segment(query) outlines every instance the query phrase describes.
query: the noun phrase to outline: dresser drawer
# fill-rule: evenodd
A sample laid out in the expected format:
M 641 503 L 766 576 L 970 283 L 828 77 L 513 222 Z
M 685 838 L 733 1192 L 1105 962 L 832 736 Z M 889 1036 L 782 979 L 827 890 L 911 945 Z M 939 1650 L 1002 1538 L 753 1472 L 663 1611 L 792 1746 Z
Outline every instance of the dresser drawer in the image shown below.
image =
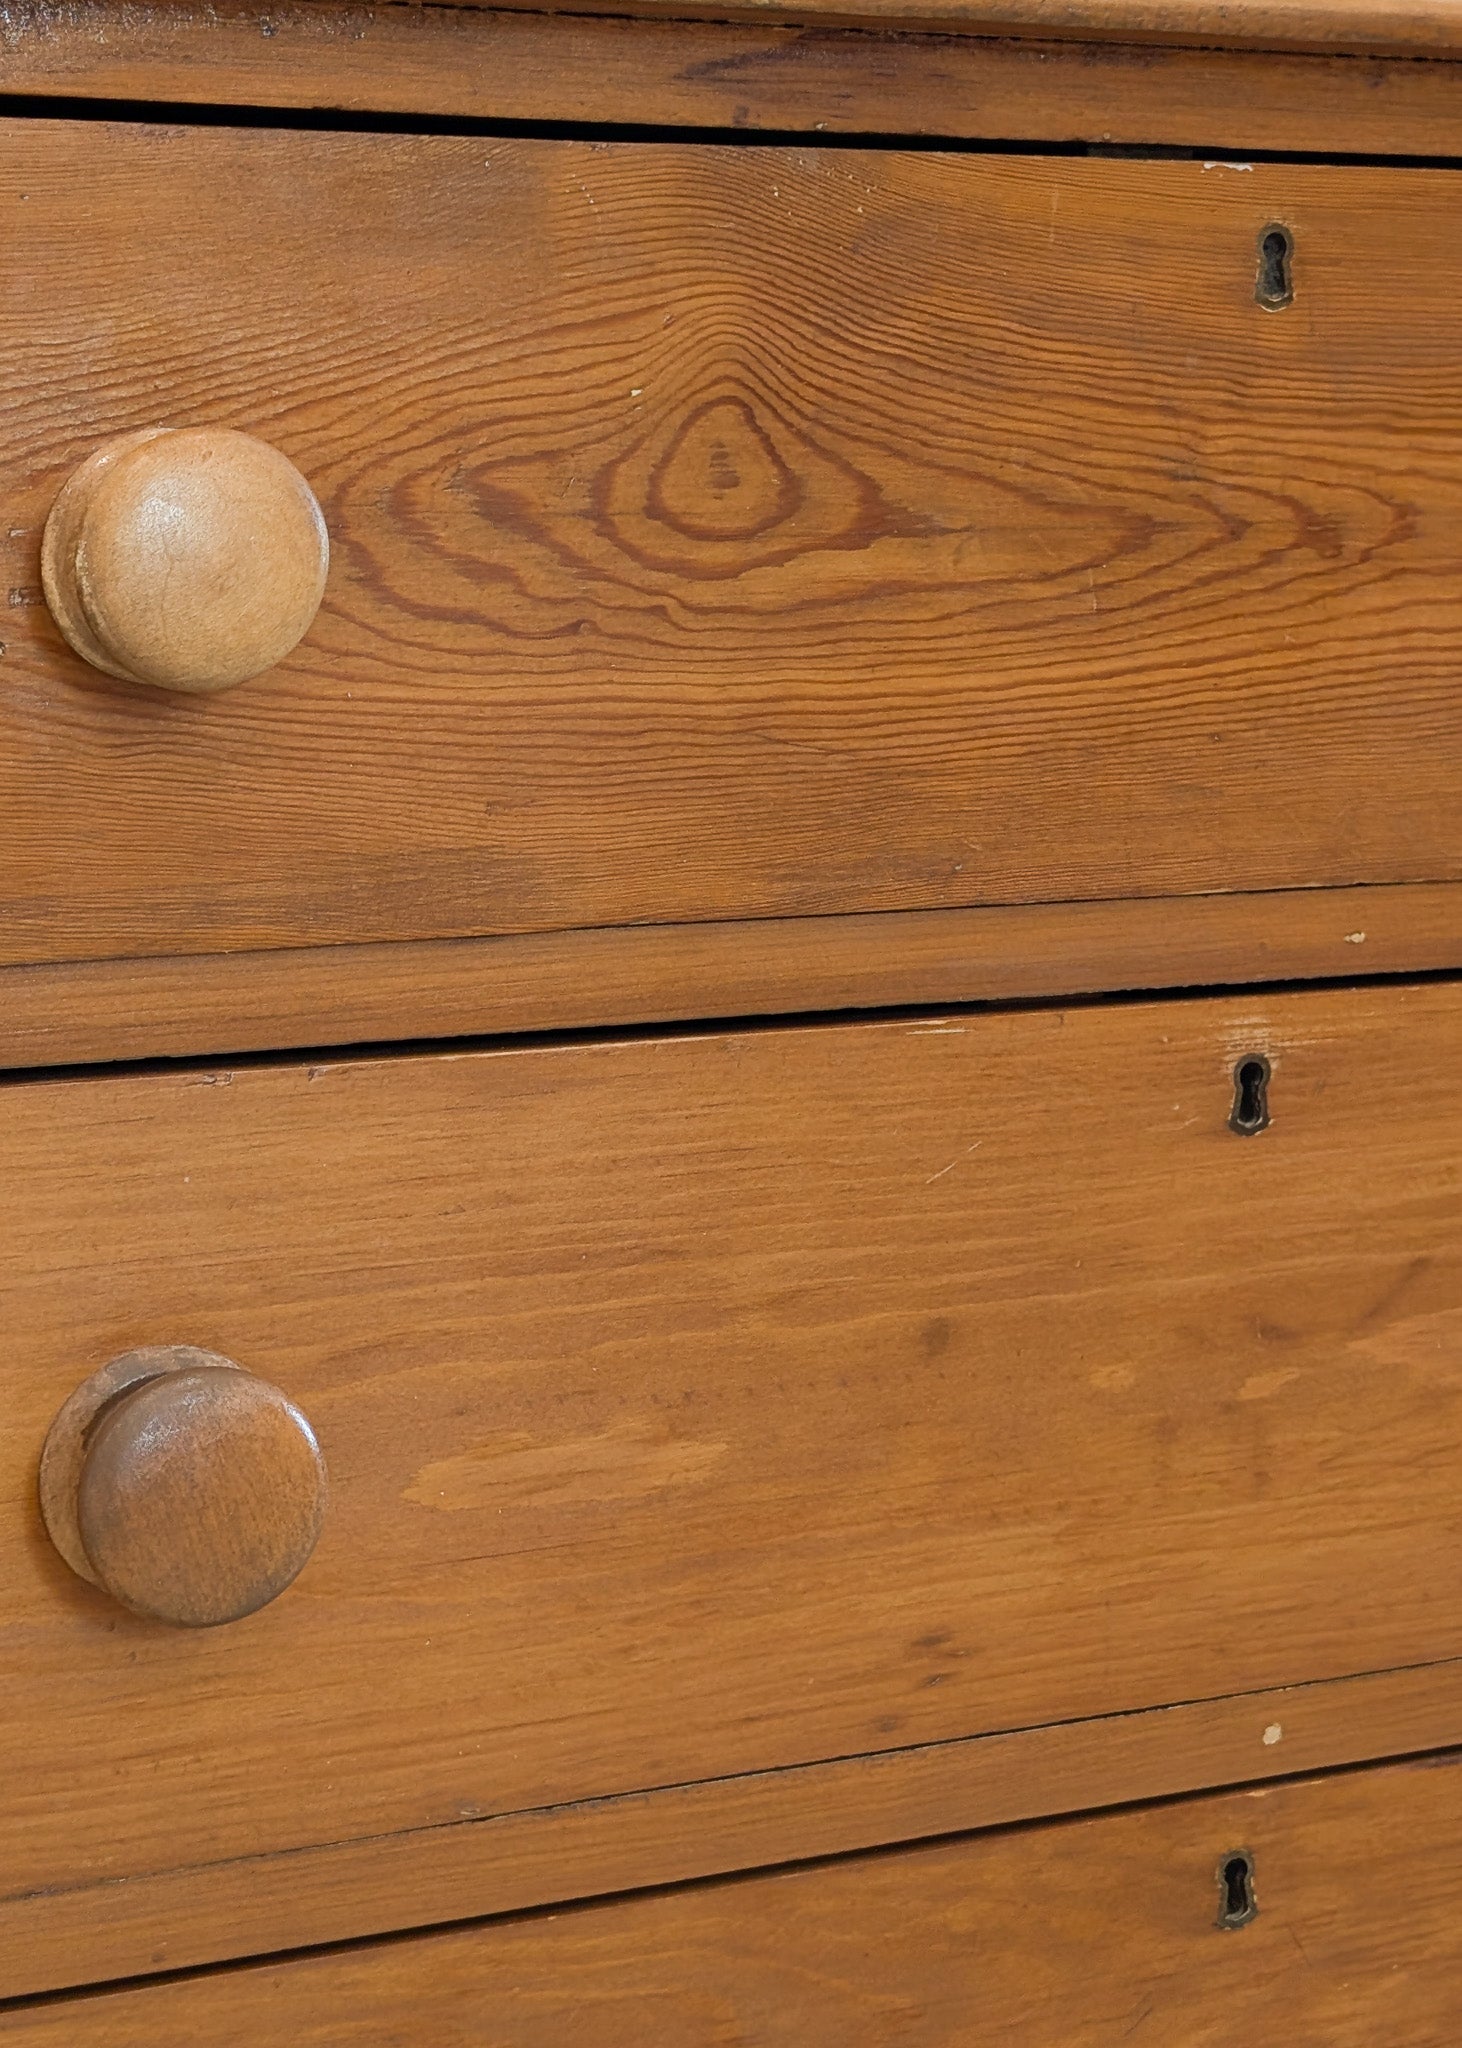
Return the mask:
M 156 1873 L 999 1730 L 1027 1729 L 1462 1655 L 1462 1164 L 1462 989 L 1438 985 L 523 1047 L 515 1050 L 15 1083 L 1 1089 L 6 1428 L 0 1441 L 0 1617 L 11 1741 L 27 1764 L 0 1787 L 11 1899 Z M 332 1489 L 317 1550 L 292 1588 L 245 1619 L 194 1629 L 142 1618 L 72 1573 L 46 1539 L 36 1507 L 37 1454 L 72 1389 L 118 1354 L 199 1345 L 287 1393 L 317 1430 Z M 212 1479 L 160 1517 L 137 1497 L 112 1408 L 104 1481 L 88 1466 L 93 1576 L 171 1607 L 170 1567 L 212 1592 L 193 1528 L 227 1509 Z
M 1462 274 L 1452 171 L 112 126 L 29 120 L 0 128 L 7 289 L 0 319 L 9 619 L 0 666 L 0 961 L 31 962 L 795 915 L 1460 879 L 1462 437 L 1451 339 Z M 218 696 L 191 697 L 111 680 L 69 652 L 41 600 L 41 530 L 61 485 L 99 445 L 152 426 L 242 429 L 282 450 L 318 492 L 334 547 L 323 612 L 283 664 Z
M 1112 2048 L 1131 2039 L 1187 2048 L 1282 2042 L 1307 2048 L 1451 2048 L 1462 1987 L 1462 1944 L 1454 1902 L 1462 1883 L 1462 1786 L 1456 1757 L 1197 1800 L 768 1875 L 233 1972 L 0 2017 L 0 2039 L 22 2048 L 254 2048 L 264 2040 L 325 2048 L 554 2048 L 569 2037 L 589 2048 L 1016 2048 Z

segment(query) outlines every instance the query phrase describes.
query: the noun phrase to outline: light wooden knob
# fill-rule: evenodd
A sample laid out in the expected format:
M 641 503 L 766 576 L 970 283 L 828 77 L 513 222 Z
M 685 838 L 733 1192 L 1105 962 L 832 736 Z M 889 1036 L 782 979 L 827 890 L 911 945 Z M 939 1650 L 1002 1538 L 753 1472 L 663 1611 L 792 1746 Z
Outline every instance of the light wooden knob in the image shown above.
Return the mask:
M 301 640 L 319 610 L 328 568 L 328 537 L 319 505 L 305 480 L 284 455 L 240 431 L 206 428 L 146 429 L 107 441 L 70 477 L 54 503 L 43 538 L 42 577 L 49 607 L 65 639 L 90 665 L 128 681 L 190 694 L 222 690 L 274 666 Z
M 309 1423 L 280 1390 L 215 1354 L 186 1345 L 136 1350 L 113 1360 L 79 1387 L 55 1419 L 43 1450 L 40 1479 L 41 1507 L 52 1541 L 73 1570 L 135 1612 L 181 1626 L 204 1627 L 240 1619 L 270 1602 L 296 1578 L 315 1548 L 328 1498 L 324 1462 Z

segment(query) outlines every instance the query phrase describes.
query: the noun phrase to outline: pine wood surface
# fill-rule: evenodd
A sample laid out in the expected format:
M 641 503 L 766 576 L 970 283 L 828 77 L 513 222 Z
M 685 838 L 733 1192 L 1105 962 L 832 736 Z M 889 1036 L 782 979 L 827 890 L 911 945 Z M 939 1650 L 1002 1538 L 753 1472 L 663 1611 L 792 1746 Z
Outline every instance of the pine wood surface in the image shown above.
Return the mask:
M 1056 35 L 1124 41 L 1170 41 L 1265 48 L 1397 49 L 1413 54 L 1439 54 L 1462 47 L 1462 12 L 1453 0 L 583 0 L 583 11 L 627 13 L 661 18 L 700 15 L 862 23 L 870 26 L 908 28 L 936 26 L 952 34 Z M 501 0 L 534 13 L 549 6 L 549 0 Z M 442 0 L 444 5 L 476 10 L 481 0 Z M 404 0 L 408 5 L 431 4 L 431 0 Z
M 13 401 L 0 430 L 12 490 L 0 707 L 3 957 L 12 962 L 662 922 L 1457 878 L 1462 469 L 1450 334 L 1462 267 L 1452 173 L 1282 164 L 1252 166 L 167 129 L 33 121 L 0 134 L 8 272 L 0 355 Z M 35 590 L 38 530 L 60 481 L 108 434 L 201 418 L 261 435 L 296 462 L 324 503 L 337 564 L 315 630 L 281 668 L 215 700 L 184 703 L 102 679 L 63 649 Z M 1272 314 L 1254 303 L 1258 235 L 1277 217 L 1296 235 L 1294 307 Z
M 1462 884 L 1432 884 L 731 922 L 109 961 L 0 969 L 0 1067 L 13 1068 L 728 1017 L 1326 978 L 1462 968 Z
M 11 1994 L 32 1994 L 637 1889 L 841 1852 L 1450 1746 L 1462 1739 L 1462 1659 L 1420 1667 L 876 1753 L 659 1789 L 114 1881 L 0 1901 L 0 1981 Z
M 1426 1762 L 1288 1783 L 777 1873 L 235 1971 L 0 2016 L 0 2038 L 22 2048 L 250 2048 L 262 2040 L 338 2048 L 555 2048 L 569 2037 L 589 2048 L 946 2048 L 1105 2048 L 1130 2040 L 1206 2048 L 1247 2041 L 1320 2048 L 1452 2048 L 1462 1956 L 1456 1900 L 1462 1881 L 1462 1767 L 1455 1752 Z M 1220 1927 L 1220 1867 L 1238 1851 L 1250 1858 L 1256 1916 L 1239 1928 Z
M 9 1 L 0 51 L 0 89 L 14 94 L 516 120 L 648 124 L 1068 142 L 1184 145 L 1205 151 L 1274 149 L 1449 156 L 1458 153 L 1462 64 L 1160 45 L 1091 44 L 738 22 L 514 12 L 301 0 L 269 7 L 266 35 L 254 0 L 215 0 L 206 9 L 163 0 Z
M 27 1762 L 0 1794 L 10 1897 L 602 1796 L 1462 1656 L 1457 1493 L 1461 991 L 1443 984 L 601 1042 L 486 1053 L 9 1084 L 1 1093 L 7 1429 L 0 1441 L 0 1625 L 12 1739 Z M 53 1413 L 101 1360 L 151 1342 L 203 1344 L 281 1387 L 313 1421 L 331 1474 L 332 1503 L 316 1556 L 292 1590 L 251 1619 L 198 1636 L 136 1621 L 71 1575 L 44 1538 L 34 1500 L 35 1461 Z M 1229 1130 L 1235 1061 L 1259 1052 L 1273 1061 L 1272 1127 L 1253 1139 Z

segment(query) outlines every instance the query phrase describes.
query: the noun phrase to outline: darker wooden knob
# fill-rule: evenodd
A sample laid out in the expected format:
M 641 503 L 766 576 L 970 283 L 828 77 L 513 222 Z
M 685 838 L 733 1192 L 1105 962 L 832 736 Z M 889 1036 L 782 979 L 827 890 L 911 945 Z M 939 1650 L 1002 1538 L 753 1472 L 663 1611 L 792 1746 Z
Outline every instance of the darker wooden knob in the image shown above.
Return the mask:
M 210 428 L 144 429 L 104 443 L 66 482 L 51 511 L 43 539 L 42 576 L 50 611 L 71 647 L 94 667 L 129 681 L 191 694 L 221 690 L 271 668 L 300 641 L 320 608 L 328 566 L 328 538 L 319 505 L 305 480 L 282 453 L 243 432 Z
M 274 1599 L 299 1575 L 317 1541 L 328 1497 L 324 1463 L 309 1422 L 280 1390 L 216 1354 L 181 1345 L 127 1353 L 93 1375 L 61 1410 L 48 1436 L 41 1465 L 41 1505 L 52 1540 L 74 1570 L 138 1613 L 181 1626 L 204 1627 L 240 1619 Z

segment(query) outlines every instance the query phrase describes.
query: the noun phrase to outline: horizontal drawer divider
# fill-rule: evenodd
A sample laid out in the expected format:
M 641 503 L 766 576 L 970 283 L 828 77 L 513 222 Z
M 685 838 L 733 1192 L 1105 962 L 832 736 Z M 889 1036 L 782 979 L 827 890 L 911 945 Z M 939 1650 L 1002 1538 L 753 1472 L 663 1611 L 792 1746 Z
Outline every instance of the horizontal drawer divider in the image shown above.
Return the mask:
M 767 919 L 76 962 L 0 968 L 0 1069 L 40 1068 L 680 1022 L 689 1018 L 724 1019 L 1338 979 L 1462 970 L 1462 883 L 1428 883 Z
M 1411 1667 L 779 1769 L 516 1813 L 0 1901 L 0 1980 L 11 1998 L 188 1969 L 799 1861 L 1438 1750 L 1462 1743 L 1462 1658 Z
M 1163 46 L 1140 37 L 1105 41 L 1099 63 L 1082 44 L 996 35 L 914 33 L 759 21 L 664 21 L 405 6 L 361 7 L 309 0 L 271 7 L 267 37 L 251 0 L 224 0 L 196 13 L 154 0 L 118 9 L 105 0 L 75 0 L 63 11 L 37 0 L 10 6 L 4 83 L 12 103 L 127 102 L 170 100 L 184 119 L 221 106 L 237 122 L 279 109 L 302 121 L 397 117 L 591 124 L 653 121 L 663 127 L 727 129 L 748 140 L 779 131 L 820 137 L 901 130 L 923 139 L 991 136 L 1047 144 L 1193 145 L 1196 132 L 1213 151 L 1307 150 L 1329 154 L 1455 156 L 1462 71 L 1454 49 L 1404 64 L 1377 57 Z

